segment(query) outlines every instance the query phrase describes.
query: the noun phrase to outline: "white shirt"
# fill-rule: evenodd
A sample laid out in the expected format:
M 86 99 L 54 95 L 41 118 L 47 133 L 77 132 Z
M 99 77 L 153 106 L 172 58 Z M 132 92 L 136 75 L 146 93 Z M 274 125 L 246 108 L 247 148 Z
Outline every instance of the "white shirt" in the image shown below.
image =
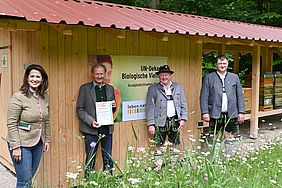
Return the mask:
M 167 100 L 167 117 L 172 117 L 176 115 L 175 106 L 173 100 L 173 99 L 171 100 Z M 167 96 L 172 95 L 172 92 L 170 87 L 172 84 L 172 83 L 171 81 L 168 88 L 165 87 L 162 83 L 160 84 L 164 86 L 164 88 L 165 92 Z
M 226 92 L 225 88 L 224 79 L 225 81 L 226 73 L 228 72 L 223 73 L 225 74 L 223 75 L 218 72 L 217 73 L 221 79 L 222 83 L 222 89 L 224 89 L 224 92 L 222 94 L 222 107 L 221 111 L 223 112 L 227 112 L 228 106 L 228 101 Z

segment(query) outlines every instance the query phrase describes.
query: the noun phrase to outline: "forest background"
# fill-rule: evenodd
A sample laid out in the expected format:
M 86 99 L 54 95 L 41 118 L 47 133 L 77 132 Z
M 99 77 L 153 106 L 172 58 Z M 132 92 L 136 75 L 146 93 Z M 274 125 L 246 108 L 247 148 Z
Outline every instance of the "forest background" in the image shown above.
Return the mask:
M 99 0 L 101 1 L 120 4 L 142 7 L 158 9 L 168 11 L 178 12 L 188 14 L 231 20 L 272 26 L 278 27 L 282 27 L 282 0 Z M 239 75 L 243 85 L 244 83 L 244 75 L 251 73 L 251 53 L 247 54 L 240 54 L 240 71 Z M 216 52 L 212 52 L 207 54 L 203 54 L 203 76 L 210 72 L 214 70 L 214 61 L 217 54 Z M 273 54 L 273 71 L 282 71 L 282 58 L 277 54 Z M 232 71 L 232 67 L 233 57 L 231 54 L 226 54 L 231 62 L 230 71 Z

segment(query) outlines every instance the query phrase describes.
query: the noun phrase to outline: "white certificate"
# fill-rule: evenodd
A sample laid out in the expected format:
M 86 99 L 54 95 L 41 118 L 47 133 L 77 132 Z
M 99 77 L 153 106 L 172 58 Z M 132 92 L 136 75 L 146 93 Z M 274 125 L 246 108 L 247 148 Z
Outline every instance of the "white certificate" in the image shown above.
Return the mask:
M 107 101 L 103 102 L 96 102 L 96 109 L 97 123 L 100 125 L 109 125 L 113 124 L 113 116 L 112 105 L 112 101 Z

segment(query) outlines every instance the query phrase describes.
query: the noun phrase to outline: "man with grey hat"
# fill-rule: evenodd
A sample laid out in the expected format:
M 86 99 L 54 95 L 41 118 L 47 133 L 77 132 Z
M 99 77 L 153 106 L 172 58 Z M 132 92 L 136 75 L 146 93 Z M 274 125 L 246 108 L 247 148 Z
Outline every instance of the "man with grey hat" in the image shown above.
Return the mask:
M 175 145 L 180 145 L 180 140 L 179 133 L 188 117 L 188 112 L 187 105 L 184 92 L 180 84 L 171 81 L 171 77 L 174 72 L 170 70 L 169 65 L 164 65 L 159 67 L 159 71 L 155 74 L 159 76 L 159 82 L 149 87 L 147 92 L 146 107 L 146 117 L 148 124 L 148 129 L 150 134 L 154 135 L 154 139 L 156 146 L 160 146 L 164 144 L 166 137 L 168 137 L 168 141 Z

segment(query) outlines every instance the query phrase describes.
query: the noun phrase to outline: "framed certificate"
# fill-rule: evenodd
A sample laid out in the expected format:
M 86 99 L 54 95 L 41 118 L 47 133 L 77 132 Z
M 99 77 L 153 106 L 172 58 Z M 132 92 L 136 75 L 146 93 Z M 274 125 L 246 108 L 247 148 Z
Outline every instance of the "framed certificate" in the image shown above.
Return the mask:
M 104 102 L 96 102 L 96 109 L 97 123 L 99 123 L 101 125 L 109 125 L 114 124 L 113 119 L 112 102 L 113 101 L 106 101 Z

